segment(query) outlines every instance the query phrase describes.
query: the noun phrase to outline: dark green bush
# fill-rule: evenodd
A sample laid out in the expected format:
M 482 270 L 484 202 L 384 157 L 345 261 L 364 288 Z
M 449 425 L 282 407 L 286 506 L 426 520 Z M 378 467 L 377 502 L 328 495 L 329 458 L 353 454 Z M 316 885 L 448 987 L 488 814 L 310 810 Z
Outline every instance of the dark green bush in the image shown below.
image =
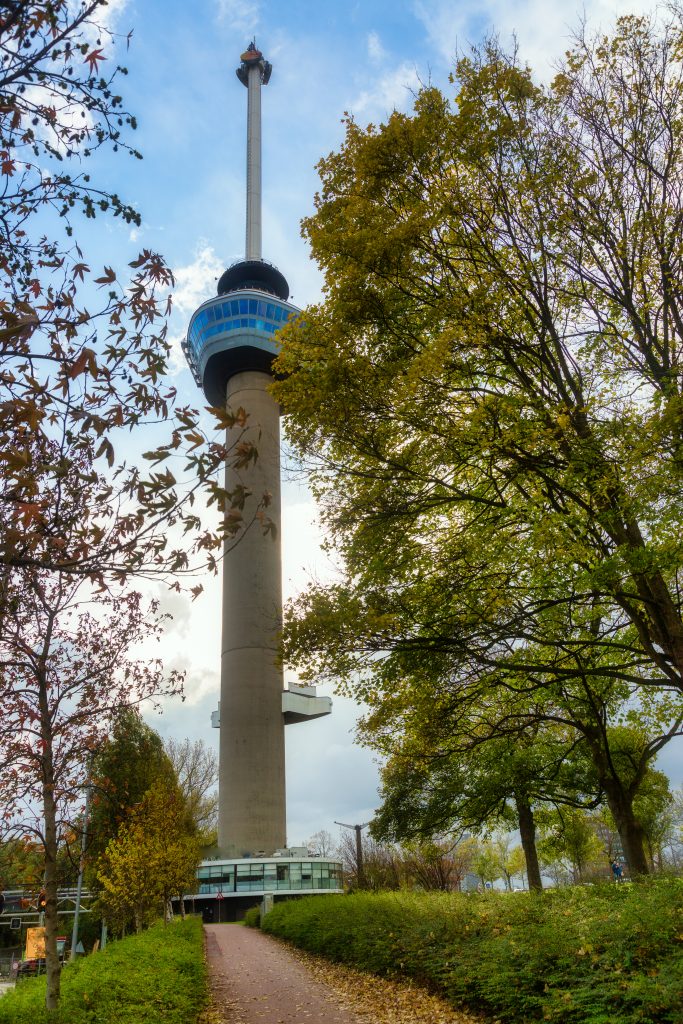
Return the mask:
M 165 926 L 158 924 L 143 933 L 109 944 L 106 949 L 67 965 L 62 974 L 62 997 L 59 1012 L 49 1017 L 45 1008 L 45 976 L 23 981 L 17 988 L 0 998 L 0 1024 L 62 1024 L 195 1024 L 207 1003 L 208 988 L 201 921 L 196 917 Z
M 245 925 L 254 928 L 260 928 L 261 913 L 260 906 L 258 905 L 247 910 L 245 914 L 244 921 Z
M 683 879 L 657 879 L 640 883 L 569 888 L 535 893 L 444 894 L 358 893 L 351 896 L 314 897 L 276 905 L 262 924 L 263 929 L 310 951 L 378 974 L 411 977 L 445 996 L 454 1006 L 465 1005 L 491 1013 L 505 1022 L 549 1021 L 564 1024 L 683 1024 Z

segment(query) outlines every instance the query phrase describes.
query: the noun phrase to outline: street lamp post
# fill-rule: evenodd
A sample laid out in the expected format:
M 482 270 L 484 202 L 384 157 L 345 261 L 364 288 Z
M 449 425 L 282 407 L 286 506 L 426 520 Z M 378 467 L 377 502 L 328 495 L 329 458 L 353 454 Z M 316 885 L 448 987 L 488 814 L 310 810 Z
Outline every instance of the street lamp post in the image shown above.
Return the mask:
M 76 947 L 78 943 L 78 931 L 85 858 L 89 809 L 91 792 L 90 766 L 88 772 L 85 789 L 85 802 L 83 826 L 81 841 L 81 851 L 79 861 L 79 869 L 74 914 L 70 955 L 70 960 L 74 960 L 76 956 Z
M 355 831 L 356 841 L 356 855 L 357 877 L 357 883 L 359 889 L 365 888 L 365 883 L 361 834 L 362 830 L 368 826 L 370 822 L 352 825 L 335 821 L 335 824 Z

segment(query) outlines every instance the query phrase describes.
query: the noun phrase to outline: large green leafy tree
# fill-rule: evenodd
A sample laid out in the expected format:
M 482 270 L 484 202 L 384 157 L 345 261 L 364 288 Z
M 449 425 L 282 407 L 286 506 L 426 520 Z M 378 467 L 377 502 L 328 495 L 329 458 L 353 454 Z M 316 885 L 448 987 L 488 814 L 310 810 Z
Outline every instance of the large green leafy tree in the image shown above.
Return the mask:
M 530 717 L 521 723 L 511 714 L 503 718 L 501 709 L 490 701 L 477 701 L 477 711 L 455 717 L 448 695 L 439 695 L 432 689 L 406 688 L 404 707 L 399 710 L 401 697 L 387 695 L 362 726 L 361 735 L 385 756 L 382 772 L 382 805 L 372 824 L 373 834 L 385 839 L 400 840 L 443 834 L 455 829 L 490 830 L 497 827 L 519 828 L 530 887 L 540 889 L 542 885 L 536 842 L 535 809 L 543 802 L 559 805 L 592 806 L 600 799 L 600 788 L 584 756 L 576 756 L 580 738 L 575 729 L 558 727 Z
M 594 678 L 549 683 L 544 687 L 527 685 L 527 680 L 508 677 L 504 687 L 492 678 L 437 675 L 387 679 L 379 672 L 373 692 L 365 690 L 372 709 L 361 722 L 360 737 L 384 755 L 383 802 L 375 827 L 390 838 L 444 831 L 456 822 L 471 828 L 495 824 L 497 818 L 513 818 L 520 831 L 529 866 L 530 884 L 540 886 L 534 840 L 533 806 L 544 802 L 559 806 L 594 807 L 604 799 L 617 826 L 622 846 L 633 874 L 648 872 L 646 817 L 642 798 L 653 776 L 652 766 L 661 748 L 682 729 L 668 696 L 649 691 L 638 707 L 629 687 Z
M 539 628 L 534 613 L 554 602 L 599 620 L 596 642 L 624 635 L 656 679 L 680 685 L 682 625 L 675 577 L 680 568 L 679 355 L 678 275 L 682 225 L 679 216 L 681 76 L 679 19 L 658 35 L 644 19 L 623 19 L 609 45 L 579 44 L 549 91 L 534 86 L 530 74 L 492 46 L 459 65 L 456 109 L 433 88 L 420 93 L 413 117 L 396 114 L 378 130 L 349 123 L 343 150 L 322 162 L 318 212 L 304 227 L 326 276 L 326 298 L 289 331 L 279 366 L 288 375 L 276 386 L 297 448 L 313 460 L 327 522 L 345 557 L 360 612 L 371 612 L 388 563 L 402 596 L 416 577 L 446 598 L 430 627 L 456 650 L 491 639 L 476 629 L 496 627 L 500 640 Z M 624 82 L 640 82 L 626 94 Z
M 92 789 L 91 811 L 87 826 L 88 832 L 87 858 L 91 881 L 95 880 L 99 859 L 135 807 L 141 803 L 150 789 L 157 783 L 165 784 L 170 788 L 177 788 L 176 774 L 158 733 L 144 722 L 136 708 L 128 707 L 118 710 L 109 735 L 94 755 L 90 769 L 90 781 Z
M 529 70 L 493 42 L 458 63 L 453 102 L 431 87 L 420 92 L 412 115 L 393 114 L 385 125 L 364 129 L 349 121 L 343 148 L 321 162 L 316 214 L 303 227 L 325 276 L 325 297 L 285 333 L 275 393 L 285 408 L 290 436 L 311 470 L 325 525 L 343 564 L 343 581 L 328 588 L 313 587 L 289 610 L 284 653 L 312 673 L 343 678 L 359 697 L 369 697 L 411 660 L 433 676 L 435 659 L 451 658 L 453 675 L 496 671 L 504 692 L 514 678 L 541 692 L 556 685 L 626 686 L 636 706 L 640 695 L 655 691 L 671 702 L 660 735 L 676 732 L 683 684 L 681 430 L 683 109 L 682 31 L 679 11 L 666 24 L 643 18 L 621 18 L 609 39 L 578 38 L 551 87 L 537 87 Z
M 539 846 L 541 857 L 546 866 L 557 865 L 562 869 L 564 860 L 570 863 L 573 882 L 583 883 L 585 869 L 593 862 L 601 862 L 605 874 L 608 868 L 608 858 L 591 818 L 586 812 L 576 808 L 566 808 L 552 809 L 540 817 L 542 836 Z

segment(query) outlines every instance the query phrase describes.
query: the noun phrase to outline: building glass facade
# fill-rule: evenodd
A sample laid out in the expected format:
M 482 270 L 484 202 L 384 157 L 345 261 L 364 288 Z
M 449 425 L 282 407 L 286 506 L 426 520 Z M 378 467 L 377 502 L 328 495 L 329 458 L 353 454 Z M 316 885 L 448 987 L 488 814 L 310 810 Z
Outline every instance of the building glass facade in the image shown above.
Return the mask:
M 210 895 L 220 893 L 227 896 L 233 893 L 266 892 L 304 892 L 308 890 L 321 891 L 342 891 L 342 872 L 340 863 L 314 859 L 306 860 L 252 860 L 243 860 L 236 862 L 203 863 L 197 871 L 198 889 L 197 895 Z

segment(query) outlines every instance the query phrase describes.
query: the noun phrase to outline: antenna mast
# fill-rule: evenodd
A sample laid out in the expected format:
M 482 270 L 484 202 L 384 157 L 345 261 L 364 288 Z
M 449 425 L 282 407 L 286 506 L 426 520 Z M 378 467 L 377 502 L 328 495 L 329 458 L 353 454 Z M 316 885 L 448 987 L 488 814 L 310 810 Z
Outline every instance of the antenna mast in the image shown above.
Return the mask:
M 262 183 L 261 160 L 261 84 L 267 84 L 270 78 L 272 68 L 252 41 L 247 49 L 241 56 L 241 63 L 236 72 L 237 76 L 248 91 L 247 134 L 247 183 L 245 260 L 261 260 L 262 244 L 261 215 L 261 197 Z

